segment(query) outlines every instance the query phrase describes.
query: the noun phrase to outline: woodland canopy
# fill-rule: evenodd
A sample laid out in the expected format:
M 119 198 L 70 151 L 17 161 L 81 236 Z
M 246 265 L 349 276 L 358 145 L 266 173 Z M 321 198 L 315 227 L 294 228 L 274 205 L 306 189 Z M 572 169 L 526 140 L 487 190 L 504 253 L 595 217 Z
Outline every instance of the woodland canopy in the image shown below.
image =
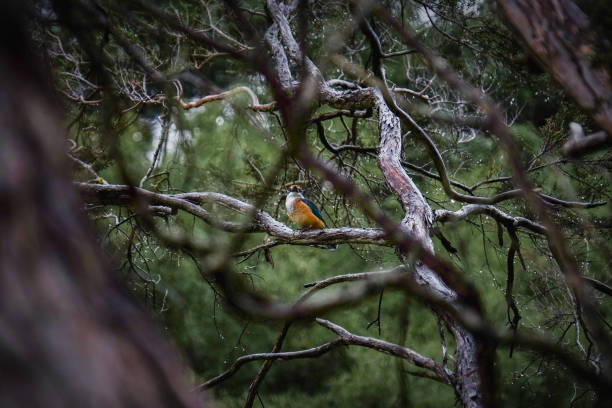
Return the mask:
M 606 0 L 345 0 L 121 0 L 7 0 L 0 15 L 0 181 L 3 235 L 0 251 L 0 311 L 0 406 L 294 407 L 605 406 L 612 404 L 611 170 L 612 122 L 612 13 Z M 320 208 L 326 229 L 305 231 L 288 219 L 284 198 L 293 184 Z

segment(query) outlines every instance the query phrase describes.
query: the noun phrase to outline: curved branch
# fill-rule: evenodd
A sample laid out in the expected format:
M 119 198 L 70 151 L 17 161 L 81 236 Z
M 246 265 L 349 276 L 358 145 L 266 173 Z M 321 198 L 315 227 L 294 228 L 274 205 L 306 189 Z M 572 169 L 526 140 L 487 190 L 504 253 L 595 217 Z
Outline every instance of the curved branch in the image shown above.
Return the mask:
M 539 193 L 537 189 L 532 188 L 530 192 L 526 192 L 522 187 L 500 193 L 490 197 L 459 193 L 451 186 L 455 185 L 465 191 L 471 192 L 470 188 L 452 181 L 449 177 L 445 162 L 438 148 L 429 135 L 412 117 L 398 105 L 389 89 L 383 80 L 374 79 L 368 73 L 341 57 L 336 56 L 331 58 L 345 70 L 362 77 L 363 81 L 370 84 L 373 88 L 360 88 L 357 93 L 348 93 L 343 96 L 337 94 L 332 96 L 327 93 L 325 89 L 321 89 L 321 101 L 337 108 L 355 107 L 362 109 L 380 104 L 377 95 L 379 89 L 389 109 L 406 124 L 412 131 L 424 144 L 439 174 L 416 170 L 422 174 L 440 180 L 441 184 L 446 195 L 455 200 L 467 203 L 493 205 L 507 200 L 526 197 L 537 197 L 544 205 L 554 205 L 567 208 L 592 208 L 604 205 L 608 202 L 584 202 L 565 200 Z M 487 105 L 483 110 L 490 110 L 492 105 Z M 430 52 L 425 49 L 426 55 L 431 58 Z
M 527 176 L 518 152 L 518 148 L 504 121 L 502 113 L 489 97 L 481 91 L 462 79 L 450 66 L 448 62 L 429 49 L 384 9 L 378 7 L 377 14 L 391 25 L 402 38 L 406 44 L 419 50 L 430 65 L 447 83 L 465 96 L 467 100 L 481 108 L 488 115 L 488 129 L 497 136 L 508 155 L 508 163 L 513 173 L 513 179 L 525 196 L 528 203 L 547 228 L 546 236 L 550 250 L 576 297 L 582 306 L 583 314 L 590 325 L 594 340 L 604 360 L 602 365 L 607 372 L 612 372 L 612 348 L 609 336 L 601 323 L 597 308 L 585 294 L 579 275 L 577 263 L 561 232 L 551 217 L 542 199 L 534 189 L 533 185 Z M 604 121 L 601 112 L 594 117 Z M 601 102 L 600 107 L 609 106 Z M 598 122 L 601 126 L 605 128 L 604 123 Z M 566 5 L 572 2 L 562 1 Z M 612 126 L 612 121 L 607 123 Z
M 418 353 L 406 347 L 375 338 L 361 336 L 353 334 L 342 327 L 327 320 L 316 317 L 316 322 L 322 326 L 327 328 L 337 334 L 346 344 L 359 346 L 374 349 L 381 352 L 408 360 L 413 364 L 419 367 L 428 369 L 436 375 L 435 379 L 448 385 L 452 385 L 454 381 L 452 374 L 439 364 L 433 360 Z

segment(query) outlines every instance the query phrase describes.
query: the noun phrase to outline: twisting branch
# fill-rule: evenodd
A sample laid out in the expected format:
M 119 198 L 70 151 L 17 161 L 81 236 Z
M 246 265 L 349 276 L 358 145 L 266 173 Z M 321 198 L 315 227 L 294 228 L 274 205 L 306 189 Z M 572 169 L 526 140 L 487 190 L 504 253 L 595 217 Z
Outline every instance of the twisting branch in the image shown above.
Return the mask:
M 509 229 L 521 227 L 552 237 L 556 231 L 549 223 L 539 224 L 521 217 L 511 217 L 490 205 L 510 198 L 523 197 L 561 206 L 590 208 L 601 203 L 579 203 L 561 200 L 535 192 L 524 178 L 518 177 L 520 188 L 491 197 L 476 197 L 455 192 L 452 187 L 458 187 L 471 194 L 472 190 L 449 179 L 441 154 L 427 133 L 405 112 L 397 106 L 394 92 L 387 87 L 383 59 L 392 55 L 384 53 L 377 34 L 364 18 L 362 28 L 373 45 L 376 79 L 368 89 L 342 80 L 325 81 L 320 71 L 308 58 L 292 35 L 289 14 L 300 3 L 268 0 L 268 12 L 273 22 L 264 39 L 270 46 L 276 71 L 267 77 L 278 103 L 265 105 L 265 109 L 280 109 L 288 129 L 291 153 L 303 162 L 306 169 L 318 171 L 339 188 L 347 198 L 358 201 L 364 196 L 354 185 L 339 176 L 338 172 L 315 160 L 307 150 L 296 149 L 317 103 L 325 103 L 351 113 L 377 109 L 381 140 L 379 148 L 359 147 L 355 140 L 343 146 L 333 146 L 325 137 L 320 121 L 316 121 L 321 143 L 335 155 L 344 150 L 378 154 L 379 163 L 388 184 L 399 200 L 405 213 L 400 226 L 378 209 L 367 209 L 370 201 L 361 204 L 366 215 L 380 224 L 384 229 L 363 229 L 343 228 L 306 232 L 295 232 L 255 206 L 221 194 L 213 193 L 160 194 L 128 186 L 109 186 L 77 185 L 88 202 L 112 205 L 144 204 L 150 207 L 185 211 L 218 228 L 231 232 L 267 232 L 278 240 L 243 252 L 247 256 L 260 249 L 267 249 L 280 243 L 297 244 L 350 242 L 397 246 L 403 262 L 411 266 L 410 273 L 393 272 L 386 274 L 364 274 L 358 277 L 344 275 L 313 284 L 312 291 L 336 282 L 355 280 L 366 280 L 357 290 L 319 302 L 309 297 L 309 290 L 292 306 L 260 299 L 241 289 L 232 291 L 231 260 L 226 259 L 211 268 L 221 287 L 229 291 L 228 299 L 244 310 L 257 310 L 253 314 L 282 319 L 312 316 L 336 306 L 355 302 L 386 287 L 399 287 L 448 312 L 443 318 L 457 341 L 456 390 L 467 407 L 484 403 L 479 398 L 480 394 L 494 394 L 494 388 L 487 388 L 487 369 L 492 367 L 492 350 L 483 348 L 483 341 L 501 337 L 482 315 L 477 292 L 462 276 L 434 256 L 430 234 L 433 218 L 431 210 L 416 186 L 402 167 L 402 141 L 400 118 L 427 144 L 440 176 L 420 168 L 420 173 L 441 180 L 445 191 L 449 196 L 473 204 L 458 211 L 438 214 L 439 220 L 463 219 L 473 214 L 487 213 Z M 338 333 L 342 342 L 373 348 L 408 359 L 435 372 L 441 368 L 447 384 L 451 383 L 448 370 L 409 349 L 374 339 L 354 335 L 328 321 L 319 319 L 319 323 Z M 223 50 L 224 44 L 217 45 L 199 32 L 186 27 L 173 17 L 139 1 L 142 6 L 180 32 L 212 48 Z M 247 216 L 249 221 L 241 223 L 222 220 L 200 206 L 207 203 L 217 203 Z M 239 91 L 247 92 L 251 98 L 251 108 L 261 107 L 254 93 L 241 87 L 216 95 L 211 95 L 189 103 L 180 101 L 182 108 L 189 109 L 211 101 L 225 98 Z M 283 334 L 271 353 L 264 353 L 266 362 L 251 386 L 248 398 L 254 399 L 259 384 L 272 361 L 280 356 Z M 442 73 L 446 66 L 421 47 L 417 49 Z M 486 100 L 480 104 L 482 111 L 491 114 L 491 123 L 499 119 L 495 108 Z M 242 360 L 216 379 L 221 381 L 231 375 L 248 360 Z M 292 353 L 325 353 L 319 348 L 332 347 L 332 342 L 317 348 Z M 138 53 L 123 42 L 123 46 L 133 59 L 138 60 Z M 513 262 L 517 248 L 513 244 L 507 258 Z M 231 44 L 243 46 L 232 38 L 220 33 Z M 244 62 L 246 57 L 237 50 L 233 55 Z M 512 289 L 509 264 L 508 293 Z M 493 130 L 507 130 L 494 124 L 489 127 Z M 562 247 L 556 246 L 552 250 L 562 254 Z M 299 79 L 302 83 L 296 87 L 293 78 Z M 481 96 L 471 93 L 472 101 Z M 265 72 L 264 63 L 256 67 Z M 297 67 L 295 77 L 289 70 Z M 141 66 L 147 72 L 146 59 Z
M 341 57 L 337 56 L 331 58 L 339 64 L 342 68 L 360 77 L 366 82 L 381 91 L 385 102 L 393 113 L 402 120 L 424 144 L 439 175 L 422 170 L 416 170 L 427 176 L 440 180 L 444 191 L 449 197 L 462 202 L 468 203 L 493 205 L 508 200 L 535 196 L 545 205 L 569 208 L 593 208 L 605 205 L 608 202 L 583 202 L 559 199 L 539 192 L 539 190 L 532 187 L 528 193 L 522 188 L 517 188 L 499 193 L 491 197 L 473 195 L 473 190 L 466 186 L 453 182 L 449 177 L 445 162 L 437 146 L 433 141 L 426 130 L 415 121 L 412 116 L 402 109 L 397 103 L 383 79 L 373 79 L 368 73 Z M 376 90 L 371 88 L 363 88 L 359 91 L 364 94 L 359 98 L 363 102 L 377 104 Z M 337 97 L 324 100 L 334 107 L 346 106 L 347 98 Z M 453 189 L 454 185 L 471 194 L 462 194 Z M 432 57 L 431 52 L 420 44 L 421 49 L 427 52 L 426 56 Z M 446 63 L 439 59 L 438 65 L 446 67 Z M 491 109 L 493 105 L 489 103 L 483 110 Z M 359 103 L 359 108 L 368 106 Z M 372 37 L 377 38 L 376 34 L 372 32 Z M 326 92 L 322 90 L 322 97 Z M 351 97 L 350 102 L 355 103 Z

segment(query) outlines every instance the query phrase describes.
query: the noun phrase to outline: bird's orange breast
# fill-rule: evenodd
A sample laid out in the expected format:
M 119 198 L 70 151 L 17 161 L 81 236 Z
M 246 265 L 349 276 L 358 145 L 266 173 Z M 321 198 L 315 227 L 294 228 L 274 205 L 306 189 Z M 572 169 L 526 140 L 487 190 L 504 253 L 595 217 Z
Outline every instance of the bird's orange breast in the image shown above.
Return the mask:
M 289 218 L 301 228 L 310 229 L 324 229 L 325 225 L 323 221 L 319 218 L 315 216 L 309 206 L 299 199 L 297 199 L 293 205 L 293 211 L 289 214 Z

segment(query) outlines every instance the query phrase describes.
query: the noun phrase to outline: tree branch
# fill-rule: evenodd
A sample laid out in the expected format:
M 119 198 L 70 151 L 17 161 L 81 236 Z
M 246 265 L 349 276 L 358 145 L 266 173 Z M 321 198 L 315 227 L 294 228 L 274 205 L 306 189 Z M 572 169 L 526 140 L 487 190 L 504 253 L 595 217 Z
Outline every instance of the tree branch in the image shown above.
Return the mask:
M 85 202 L 91 204 L 114 205 L 127 205 L 138 200 L 145 200 L 152 205 L 161 205 L 184 211 L 193 215 L 213 226 L 227 232 L 266 232 L 277 239 L 277 244 L 305 245 L 351 243 L 363 244 L 392 245 L 383 230 L 372 228 L 329 228 L 321 230 L 297 231 L 292 229 L 275 219 L 265 211 L 258 210 L 249 204 L 229 196 L 218 193 L 207 192 L 189 193 L 170 195 L 152 192 L 144 189 L 123 185 L 102 185 L 83 183 L 75 183 Z M 217 216 L 201 207 L 202 203 L 217 203 L 245 215 L 254 215 L 253 223 L 249 224 L 220 220 Z
M 433 360 L 405 347 L 379 339 L 352 334 L 342 327 L 327 320 L 316 317 L 316 322 L 322 326 L 327 328 L 337 334 L 346 344 L 355 345 L 372 349 L 407 360 L 418 367 L 425 368 L 429 370 L 436 375 L 437 381 L 450 385 L 454 384 L 454 378 L 452 374 Z
M 442 210 L 435 210 L 435 221 L 443 222 L 457 222 L 468 218 L 475 215 L 486 214 L 490 216 L 499 222 L 509 227 L 515 228 L 519 226 L 540 234 L 546 234 L 547 230 L 545 226 L 520 216 L 514 217 L 505 213 L 496 207 L 489 205 L 469 204 L 456 211 Z
M 209 389 L 231 377 L 239 370 L 241 366 L 252 361 L 265 360 L 288 360 L 304 358 L 314 358 L 326 353 L 337 347 L 346 343 L 341 337 L 332 341 L 319 346 L 304 350 L 289 352 L 279 352 L 252 354 L 239 357 L 232 365 L 229 369 L 215 377 L 199 385 L 196 389 L 203 390 Z

